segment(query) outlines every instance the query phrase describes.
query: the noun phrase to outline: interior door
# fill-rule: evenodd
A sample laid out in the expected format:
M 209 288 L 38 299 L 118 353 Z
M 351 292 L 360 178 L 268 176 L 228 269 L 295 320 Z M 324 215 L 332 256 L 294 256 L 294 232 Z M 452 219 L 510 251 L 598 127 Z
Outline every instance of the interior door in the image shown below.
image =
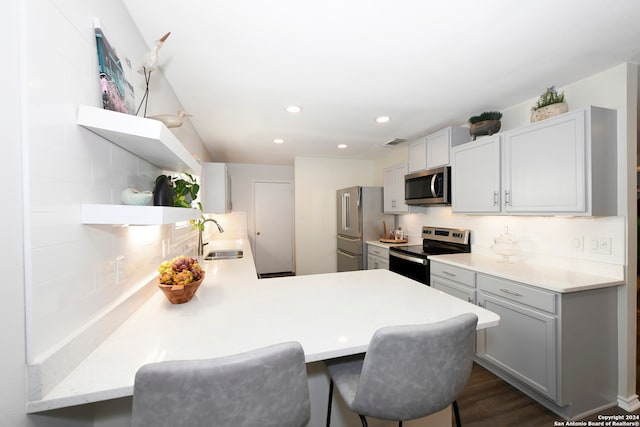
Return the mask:
M 254 210 L 255 216 L 254 255 L 257 272 L 260 274 L 294 272 L 294 229 L 293 206 L 293 191 L 291 182 L 254 182 Z

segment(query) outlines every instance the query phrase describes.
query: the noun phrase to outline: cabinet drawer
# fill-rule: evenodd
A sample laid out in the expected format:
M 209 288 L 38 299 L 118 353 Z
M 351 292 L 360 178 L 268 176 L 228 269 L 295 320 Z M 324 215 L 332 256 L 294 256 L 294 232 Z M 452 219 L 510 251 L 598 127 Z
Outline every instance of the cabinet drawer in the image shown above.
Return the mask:
M 478 289 L 504 298 L 513 301 L 555 314 L 557 312 L 556 299 L 556 294 L 531 287 L 511 281 L 481 274 L 478 274 L 477 281 Z
M 436 289 L 470 303 L 475 304 L 476 296 L 475 297 L 476 292 L 474 288 L 470 288 L 466 286 L 461 285 L 453 281 L 445 279 L 441 277 L 433 276 L 430 281 L 430 286 L 435 289 Z
M 369 254 L 388 259 L 388 249 L 380 247 L 373 245 L 368 245 L 368 252 Z
M 436 275 L 455 281 L 470 287 L 475 287 L 475 272 L 466 269 L 453 266 L 446 264 L 430 261 L 430 273 Z

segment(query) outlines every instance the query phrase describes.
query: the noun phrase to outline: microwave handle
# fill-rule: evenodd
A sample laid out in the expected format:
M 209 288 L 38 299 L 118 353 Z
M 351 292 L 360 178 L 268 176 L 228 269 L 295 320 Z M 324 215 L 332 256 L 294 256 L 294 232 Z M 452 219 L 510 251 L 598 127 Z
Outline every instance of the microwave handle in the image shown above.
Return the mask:
M 438 174 L 433 174 L 431 178 L 431 183 L 430 188 L 431 186 L 431 191 L 432 197 L 437 197 L 436 185 L 437 175 Z

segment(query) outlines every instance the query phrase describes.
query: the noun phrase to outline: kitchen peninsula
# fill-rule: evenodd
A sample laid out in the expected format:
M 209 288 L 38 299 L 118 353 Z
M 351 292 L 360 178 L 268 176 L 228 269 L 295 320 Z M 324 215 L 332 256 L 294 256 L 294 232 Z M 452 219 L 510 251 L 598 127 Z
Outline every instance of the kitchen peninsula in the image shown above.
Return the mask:
M 372 270 L 265 279 L 257 279 L 248 238 L 212 241 L 209 249 L 243 249 L 244 257 L 239 259 L 212 261 L 203 261 L 206 277 L 195 298 L 186 304 L 172 306 L 159 290 L 64 379 L 40 399 L 29 401 L 27 410 L 32 413 L 58 408 L 108 400 L 132 395 L 134 375 L 139 367 L 147 363 L 165 360 L 210 358 L 242 352 L 275 343 L 294 340 L 302 343 L 308 364 L 335 357 L 364 352 L 374 331 L 383 326 L 435 322 L 466 312 L 474 312 L 479 316 L 478 329 L 496 326 L 500 320 L 496 314 L 448 295 L 386 270 Z

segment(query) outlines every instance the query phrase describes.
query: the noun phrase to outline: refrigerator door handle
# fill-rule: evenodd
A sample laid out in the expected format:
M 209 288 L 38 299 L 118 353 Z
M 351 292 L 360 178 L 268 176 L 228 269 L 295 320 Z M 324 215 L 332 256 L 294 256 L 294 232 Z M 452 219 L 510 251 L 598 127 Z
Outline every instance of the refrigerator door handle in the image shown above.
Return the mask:
M 342 193 L 342 229 L 346 231 L 350 229 L 350 193 Z
M 347 253 L 339 249 L 338 248 L 337 252 L 339 255 L 347 257 L 351 259 L 356 259 L 357 257 Z
M 340 239 L 350 242 L 356 242 L 360 240 L 359 238 L 355 238 L 341 235 L 338 235 L 337 238 Z

